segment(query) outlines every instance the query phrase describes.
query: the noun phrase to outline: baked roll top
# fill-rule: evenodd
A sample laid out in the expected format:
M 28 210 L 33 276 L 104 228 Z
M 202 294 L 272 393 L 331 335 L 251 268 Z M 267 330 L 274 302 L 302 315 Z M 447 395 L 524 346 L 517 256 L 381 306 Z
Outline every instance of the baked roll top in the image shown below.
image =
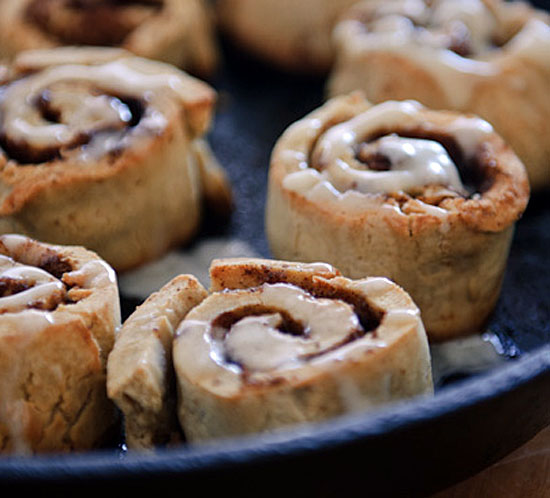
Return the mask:
M 281 259 L 305 261 L 328 261 L 351 278 L 386 275 L 404 287 L 420 307 L 428 333 L 433 339 L 474 331 L 484 323 L 497 297 L 515 222 L 525 209 L 530 193 L 524 166 L 489 123 L 475 116 L 429 110 L 415 101 L 388 101 L 373 107 L 359 93 L 336 98 L 288 128 L 277 143 L 272 154 L 266 216 L 267 234 L 274 255 Z
M 0 53 L 5 57 L 11 58 L 24 50 L 62 46 L 103 46 L 124 48 L 140 56 L 170 63 L 202 76 L 209 76 L 216 68 L 219 57 L 210 8 L 204 0 L 127 0 L 122 2 L 109 0 L 8 0 L 3 2 L 3 15 L 0 21 Z
M 334 53 L 332 30 L 341 13 L 354 4 L 355 0 L 216 0 L 215 4 L 218 23 L 221 31 L 241 48 L 280 68 L 298 73 L 326 74 L 332 65 Z
M 195 232 L 200 219 L 203 198 L 210 198 L 215 205 L 227 206 L 231 201 L 231 192 L 223 171 L 202 139 L 209 127 L 216 94 L 209 86 L 169 65 L 133 56 L 128 52 L 117 49 L 78 48 L 60 48 L 21 53 L 7 70 L 0 98 L 0 231 L 24 233 L 39 239 L 58 243 L 83 245 L 96 251 L 118 270 L 124 270 L 157 256 L 171 246 L 186 240 Z
M 387 279 L 380 278 L 352 281 L 340 276 L 338 271 L 325 264 L 295 264 L 281 261 L 236 259 L 214 261 L 211 271 L 213 293 L 189 313 L 177 329 L 174 345 L 174 359 L 179 391 L 179 418 L 187 438 L 192 441 L 269 430 L 295 423 L 322 420 L 351 411 L 371 408 L 395 400 L 432 392 L 430 359 L 425 332 L 417 308 L 405 292 Z
M 330 96 L 361 89 L 370 101 L 378 103 L 388 100 L 415 99 L 432 108 L 474 113 L 489 121 L 512 147 L 525 164 L 534 189 L 550 185 L 550 149 L 542 137 L 549 133 L 550 99 L 546 90 L 550 81 L 550 27 L 548 14 L 523 2 L 509 2 L 498 0 L 439 0 L 435 1 L 407 0 L 388 2 L 373 0 L 358 3 L 347 11 L 334 30 L 334 41 L 336 45 L 336 62 L 328 86 Z
M 116 328 L 120 326 L 119 296 L 114 271 L 94 253 L 79 247 L 52 246 L 18 235 L 0 235 L 0 391 L 2 402 L 0 406 L 0 448 L 6 453 L 31 453 L 47 451 L 67 451 L 93 448 L 102 443 L 116 422 L 116 412 L 107 398 L 105 387 L 107 357 L 113 346 Z

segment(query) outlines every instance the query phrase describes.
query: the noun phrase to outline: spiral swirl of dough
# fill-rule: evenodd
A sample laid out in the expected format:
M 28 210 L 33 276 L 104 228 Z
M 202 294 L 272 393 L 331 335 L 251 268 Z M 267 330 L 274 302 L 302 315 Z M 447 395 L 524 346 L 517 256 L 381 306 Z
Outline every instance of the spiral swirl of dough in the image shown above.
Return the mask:
M 334 98 L 290 126 L 277 141 L 271 159 L 266 214 L 266 229 L 271 250 L 278 259 L 302 261 L 325 261 L 336 266 L 348 277 L 383 276 L 391 278 L 409 292 L 422 311 L 422 317 L 430 338 L 437 340 L 459 334 L 473 333 L 483 327 L 497 299 L 515 222 L 525 209 L 529 196 L 529 186 L 524 165 L 488 122 L 474 115 L 429 109 L 415 101 L 387 101 L 373 106 L 358 92 Z
M 119 47 L 140 56 L 169 63 L 203 77 L 211 75 L 217 66 L 219 57 L 210 5 L 205 0 L 126 0 L 122 1 L 104 0 L 3 0 L 2 5 L 3 16 L 0 20 L 0 54 L 5 59 L 11 59 L 23 51 L 68 46 Z
M 118 271 L 126 270 L 158 257 L 176 245 L 188 241 L 197 231 L 205 206 L 227 217 L 232 207 L 232 190 L 224 170 L 211 151 L 205 137 L 211 122 L 216 93 L 209 85 L 168 64 L 138 57 L 122 49 L 87 47 L 62 47 L 49 50 L 37 50 L 21 53 L 7 69 L 0 91 L 0 233 L 21 233 L 38 239 L 66 245 L 80 245 L 95 251 Z
M 459 192 L 464 190 L 458 170 L 444 147 L 434 140 L 405 138 L 390 134 L 375 140 L 367 152 L 367 162 L 361 162 L 357 157 L 358 146 L 385 126 L 391 129 L 415 122 L 415 116 L 421 106 L 414 102 L 388 102 L 362 113 L 346 122 L 334 126 L 325 132 L 316 145 L 312 157 L 312 166 L 326 174 L 328 180 L 340 191 L 352 189 L 365 193 L 408 191 L 430 184 L 438 184 L 449 187 Z M 491 126 L 478 120 L 473 120 L 467 124 L 473 133 L 483 134 Z M 380 166 L 369 167 L 369 160 L 378 159 L 385 163 Z
M 360 209 L 362 197 L 377 194 L 416 193 L 427 187 L 434 186 L 444 189 L 453 195 L 468 196 L 472 193 L 466 189 L 458 167 L 450 153 L 441 142 L 431 137 L 429 131 L 422 137 L 424 107 L 414 101 L 390 101 L 368 108 L 347 120 L 325 127 L 317 118 L 305 119 L 291 127 L 288 133 L 304 137 L 307 129 L 323 130 L 312 145 L 307 162 L 301 161 L 297 167 L 290 169 L 283 181 L 284 187 L 314 200 L 324 198 L 349 206 L 356 205 Z M 475 117 L 458 117 L 447 124 L 447 140 L 452 140 L 460 149 L 458 156 L 464 161 L 474 161 L 480 143 L 493 132 L 491 125 L 485 121 Z M 288 157 L 290 163 L 301 156 L 298 148 L 281 152 L 282 156 Z M 407 136 L 407 130 L 417 130 L 410 134 L 419 136 Z M 430 203 L 423 203 L 427 210 Z
M 180 391 L 180 421 L 188 438 L 198 439 L 271 429 L 294 422 L 323 419 L 343 412 L 362 409 L 397 398 L 430 392 L 429 361 L 425 347 L 425 334 L 416 306 L 404 292 L 387 279 L 377 278 L 354 281 L 338 276 L 339 272 L 328 265 L 291 263 L 278 261 L 237 259 L 215 261 L 211 273 L 216 291 L 190 312 L 178 327 L 174 344 L 174 360 Z M 322 398 L 324 409 L 311 399 L 300 399 L 299 392 L 306 388 L 314 399 Z M 410 352 L 410 357 L 402 364 L 401 347 Z M 394 378 L 391 387 L 379 377 Z M 408 370 L 408 378 L 402 378 L 398 372 Z M 205 416 L 201 406 L 212 408 Z
M 20 72 L 29 65 L 33 72 L 4 86 L 0 99 L 3 150 L 21 162 L 44 162 L 63 156 L 75 157 L 79 160 L 98 159 L 130 146 L 136 139 L 161 133 L 167 125 L 164 110 L 170 101 L 188 105 L 190 91 L 201 89 L 201 83 L 194 81 L 173 67 L 144 59 L 125 56 L 125 52 L 115 49 L 107 49 L 101 52 L 83 49 L 73 55 L 72 49 L 60 49 L 56 52 L 30 52 L 19 59 L 16 67 Z

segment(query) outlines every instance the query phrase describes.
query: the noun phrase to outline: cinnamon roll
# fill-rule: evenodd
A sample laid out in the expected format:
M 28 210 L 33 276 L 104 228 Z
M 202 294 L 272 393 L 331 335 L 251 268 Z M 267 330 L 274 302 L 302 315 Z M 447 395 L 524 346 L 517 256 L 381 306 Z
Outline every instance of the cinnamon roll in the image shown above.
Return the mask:
M 64 48 L 31 51 L 20 54 L 9 69 L 0 91 L 0 233 L 22 233 L 52 243 L 81 245 L 97 252 L 118 271 L 124 271 L 157 257 L 173 246 L 186 242 L 194 235 L 200 221 L 203 201 L 208 201 L 223 211 L 230 210 L 231 190 L 224 173 L 205 141 L 216 95 L 212 88 L 167 64 L 136 57 L 125 51 L 106 48 Z
M 8 234 L 0 237 L 0 453 L 26 454 L 42 452 L 60 452 L 89 449 L 100 445 L 114 428 L 117 418 L 114 405 L 108 400 L 105 387 L 107 357 L 113 346 L 115 331 L 120 324 L 119 296 L 114 271 L 94 253 L 80 247 L 49 245 L 20 235 Z
M 276 144 L 271 158 L 266 215 L 267 238 L 276 258 L 304 261 L 325 261 L 336 266 L 348 277 L 385 276 L 400 284 L 419 306 L 429 338 L 434 341 L 482 331 L 498 298 L 516 220 L 522 215 L 529 198 L 529 186 L 524 166 L 512 150 L 487 122 L 476 116 L 428 109 L 415 101 L 390 101 L 373 106 L 358 93 L 334 98 L 288 128 Z
M 201 0 L 3 0 L 0 21 L 0 57 L 11 59 L 23 50 L 53 48 L 59 46 L 100 46 L 119 47 L 130 51 L 139 56 L 167 62 L 204 77 L 211 75 L 218 64 L 218 51 L 212 14 L 208 3 Z
M 219 26 L 223 33 L 247 51 L 283 69 L 299 72 L 326 73 L 332 64 L 333 56 L 332 29 L 341 12 L 357 1 L 354 0 L 217 0 L 216 5 Z
M 334 30 L 336 60 L 328 87 L 330 97 L 361 89 L 372 103 L 390 100 L 414 99 L 432 108 L 474 113 L 487 120 L 514 150 L 525 165 L 533 190 L 550 186 L 550 143 L 544 138 L 550 134 L 550 18 L 547 13 L 533 8 L 526 2 L 511 2 L 499 0 L 402 0 L 391 2 L 372 0 L 358 3 L 349 10 Z
M 353 411 L 373 409 L 383 404 L 432 392 L 431 364 L 426 334 L 417 308 L 406 292 L 386 278 L 369 278 L 354 281 L 340 276 L 338 271 L 326 264 L 307 264 L 255 259 L 215 260 L 211 267 L 212 293 L 188 314 L 176 331 L 173 353 L 178 389 L 179 419 L 187 438 L 190 442 L 271 430 L 293 424 L 323 420 Z
M 189 275 L 181 275 L 174 278 L 145 300 L 124 323 L 117 335 L 114 347 L 108 359 L 107 389 L 109 398 L 113 400 L 123 413 L 125 440 L 127 447 L 132 450 L 150 450 L 161 445 L 174 444 L 182 440 L 176 415 L 175 388 L 172 361 L 172 343 L 174 331 L 190 309 L 200 303 L 208 293 L 195 278 Z

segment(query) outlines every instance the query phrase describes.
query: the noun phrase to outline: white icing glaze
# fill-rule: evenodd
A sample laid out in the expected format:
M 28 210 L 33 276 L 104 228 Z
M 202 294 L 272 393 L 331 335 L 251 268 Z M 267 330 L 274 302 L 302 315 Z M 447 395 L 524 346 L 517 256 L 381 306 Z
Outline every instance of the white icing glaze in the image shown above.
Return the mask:
M 115 130 L 114 133 L 100 133 L 84 147 L 80 159 L 84 160 L 91 156 L 96 158 L 116 148 L 127 145 L 122 139 L 129 140 L 135 135 L 154 134 L 163 130 L 167 123 L 166 119 L 157 108 L 157 104 L 169 97 L 178 102 L 185 102 L 192 81 L 187 81 L 186 76 L 170 66 L 133 57 L 122 58 L 89 65 L 74 62 L 48 67 L 7 85 L 0 96 L 0 108 L 5 134 L 17 143 L 25 143 L 34 148 L 61 147 L 75 143 L 82 134 L 91 134 L 99 130 Z M 139 99 L 143 102 L 148 101 L 138 127 L 125 128 L 133 116 L 129 107 L 113 95 Z M 46 91 L 50 104 L 61 113 L 60 123 L 54 123 L 44 118 L 36 104 Z M 104 94 L 94 95 L 99 88 Z
M 304 326 L 306 336 L 295 336 L 280 331 L 277 327 L 282 324 L 282 317 L 279 313 L 270 311 L 258 316 L 247 316 L 235 323 L 223 338 L 223 345 L 218 344 L 217 352 L 224 350 L 224 358 L 228 357 L 250 371 L 262 371 L 289 366 L 301 361 L 305 356 L 320 354 L 343 341 L 351 334 L 361 328 L 358 319 L 351 306 L 342 301 L 315 298 L 300 288 L 287 284 L 264 284 L 260 289 L 242 291 L 237 291 L 240 295 L 239 306 L 256 305 L 271 309 L 289 310 L 293 319 Z M 204 331 L 214 337 L 213 342 L 219 341 L 209 322 L 203 322 Z
M 459 194 L 467 193 L 456 166 L 446 150 L 440 143 L 427 139 L 400 137 L 390 131 L 426 126 L 419 112 L 423 107 L 415 101 L 388 101 L 372 107 L 350 119 L 330 127 L 318 137 L 312 152 L 310 164 L 304 169 L 299 158 L 289 155 L 287 167 L 288 173 L 282 180 L 282 188 L 302 195 L 309 200 L 320 204 L 335 203 L 350 212 L 364 212 L 371 206 L 375 208 L 400 209 L 383 203 L 373 193 L 412 192 L 420 187 L 428 185 L 438 185 L 455 190 Z M 460 116 L 446 124 L 445 132 L 456 141 L 466 161 L 474 158 L 480 145 L 493 131 L 492 125 L 482 119 L 475 117 Z M 390 170 L 368 169 L 369 156 L 385 158 L 391 165 Z M 444 209 L 422 203 L 425 211 L 443 218 L 447 213 Z M 390 130 L 389 134 L 367 143 L 371 136 L 376 136 L 380 130 Z M 368 150 L 363 162 L 357 158 L 361 146 Z M 311 121 L 306 118 L 303 123 Z
M 65 287 L 63 283 L 52 275 L 42 269 L 16 263 L 13 259 L 0 254 L 0 264 L 3 269 L 0 273 L 0 280 L 15 282 L 23 282 L 31 287 L 14 294 L 0 297 L 0 313 L 13 313 L 26 310 L 36 304 L 54 298 L 58 303 L 62 300 L 65 294 Z
M 489 49 L 492 37 L 497 27 L 497 23 L 495 18 L 490 11 L 481 0 L 440 0 L 434 5 L 431 23 L 436 27 L 443 30 L 456 29 L 458 23 L 462 23 L 469 33 L 469 40 L 473 54 L 479 54 Z
M 491 134 L 494 132 L 493 128 L 490 123 L 480 118 L 460 116 L 448 125 L 448 131 L 458 144 L 464 153 L 465 157 L 470 158 L 474 156 L 479 144 Z
M 418 122 L 417 112 L 420 108 L 419 104 L 412 102 L 386 102 L 370 109 L 347 121 L 334 126 L 321 136 L 313 153 L 313 162 L 321 169 L 321 173 L 298 176 L 296 172 L 285 185 L 297 190 L 311 188 L 319 174 L 341 191 L 353 189 L 365 193 L 372 193 L 406 191 L 429 184 L 440 184 L 454 189 L 460 192 L 464 189 L 456 167 L 443 146 L 431 140 L 404 138 L 393 135 L 384 136 L 372 144 L 373 152 L 381 155 L 390 161 L 392 168 L 388 171 L 377 171 L 365 169 L 363 164 L 355 158 L 357 146 L 377 130 L 412 125 Z M 486 128 L 482 120 L 465 120 L 457 124 L 456 129 L 466 147 L 465 154 L 470 155 L 480 136 Z
M 361 170 L 352 168 L 347 163 L 332 157 L 330 168 L 326 170 L 333 184 L 340 190 L 347 190 L 352 188 L 364 193 L 374 193 L 383 192 L 388 193 L 401 191 L 408 192 L 420 186 L 435 184 L 445 185 L 458 191 L 464 190 L 456 167 L 442 145 L 434 141 L 417 139 L 403 138 L 395 136 L 385 136 L 374 143 L 376 151 L 388 159 L 391 164 L 391 170 L 386 171 Z
M 550 27 L 538 18 L 530 19 L 516 35 L 499 49 L 492 45 L 498 28 L 497 19 L 491 10 L 481 0 L 438 0 L 430 8 L 425 2 L 417 0 L 390 1 L 366 2 L 364 9 L 370 21 L 365 24 L 354 19 L 341 21 L 335 29 L 335 39 L 341 50 L 352 58 L 360 58 L 362 54 L 370 52 L 386 52 L 401 55 L 416 64 L 438 81 L 449 105 L 456 109 L 466 108 L 476 83 L 487 77 L 493 77 L 500 72 L 499 61 L 507 57 L 521 57 L 530 59 L 546 67 L 550 64 Z M 463 31 L 466 35 L 471 54 L 464 57 L 450 50 L 452 32 Z M 499 8 L 504 10 L 509 7 L 504 3 Z
M 36 266 L 44 255 L 46 251 L 55 250 L 55 246 L 43 244 L 21 235 L 13 234 L 0 235 L 0 245 L 4 247 L 7 254 L 0 254 L 0 277 L 15 281 L 22 280 L 31 287 L 18 293 L 0 298 L 0 312 L 2 316 L 0 323 L 0 334 L 10 333 L 15 330 L 22 334 L 28 332 L 37 332 L 63 318 L 56 314 L 55 304 L 63 304 L 67 291 L 67 285 L 76 286 L 80 289 L 98 290 L 111 286 L 116 280 L 116 275 L 114 271 L 108 264 L 101 260 L 92 260 L 82 264 L 75 262 L 73 270 L 63 274 L 62 280 Z M 53 310 L 49 311 L 29 308 L 45 300 Z
M 411 305 L 402 307 L 391 303 L 375 333 L 367 333 L 358 337 L 354 334 L 360 330 L 359 320 L 349 303 L 336 299 L 314 298 L 304 290 L 289 284 L 265 284 L 259 288 L 235 291 L 225 291 L 213 294 L 195 308 L 179 326 L 174 344 L 175 365 L 179 375 L 183 375 L 193 383 L 222 396 L 235 396 L 250 382 L 254 384 L 287 378 L 295 382 L 345 361 L 362 361 L 369 352 L 385 348 L 405 331 L 421 325 L 418 309 Z M 378 303 L 394 301 L 386 294 L 395 292 L 395 285 L 382 277 L 351 282 L 341 284 L 346 288 Z M 253 305 L 265 305 L 265 314 L 253 313 L 240 318 L 227 329 L 223 329 L 215 322 L 219 315 Z M 278 330 L 283 320 L 283 310 L 296 322 L 301 323 L 305 334 L 293 335 Z
M 277 328 L 282 323 L 282 316 L 277 313 L 254 317 L 246 317 L 233 326 L 225 342 L 225 349 L 230 357 L 236 362 L 251 371 L 272 370 L 296 358 L 297 353 L 305 349 L 307 342 L 303 338 L 281 333 Z
M 529 59 L 545 67 L 550 67 L 550 26 L 538 19 L 530 19 L 524 26 L 508 43 L 504 48 L 507 52 L 513 56 L 522 57 Z
M 98 288 L 105 287 L 117 281 L 115 271 L 104 261 L 98 259 L 87 262 L 78 269 L 75 270 L 68 273 L 68 278 L 74 281 L 78 281 L 79 287 L 86 289 Z

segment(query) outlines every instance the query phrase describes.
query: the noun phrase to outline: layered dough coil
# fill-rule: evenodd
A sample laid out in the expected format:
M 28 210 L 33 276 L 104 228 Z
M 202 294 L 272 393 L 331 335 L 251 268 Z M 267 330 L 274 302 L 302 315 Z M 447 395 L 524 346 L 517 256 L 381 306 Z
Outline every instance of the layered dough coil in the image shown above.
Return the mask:
M 152 295 L 124 322 L 108 361 L 107 394 L 123 412 L 126 442 L 130 450 L 149 450 L 184 440 L 191 442 L 271 430 L 294 424 L 324 420 L 348 412 L 371 409 L 393 401 L 433 393 L 431 363 L 426 334 L 416 306 L 401 288 L 384 278 L 373 278 L 354 281 L 342 277 L 339 271 L 327 264 L 308 264 L 260 259 L 237 258 L 214 260 L 210 268 L 210 293 L 191 275 L 177 276 Z
M 342 12 L 356 2 L 355 0 L 216 0 L 218 22 L 223 33 L 245 50 L 281 68 L 291 71 L 309 73 L 327 73 L 332 64 L 334 53 L 331 35 L 333 27 Z
M 204 138 L 210 124 L 216 94 L 209 86 L 169 65 L 137 57 L 117 48 L 65 48 L 31 51 L 20 54 L 6 71 L 0 91 L 0 233 L 22 233 L 52 243 L 81 245 L 97 252 L 120 272 L 155 258 L 174 246 L 190 239 L 198 229 L 204 201 L 224 213 L 231 207 L 231 190 L 224 172 L 212 154 Z
M 474 116 L 431 110 L 414 101 L 389 101 L 373 107 L 359 92 L 335 98 L 288 128 L 276 144 L 271 158 L 266 216 L 266 230 L 271 249 L 276 258 L 300 261 L 325 261 L 336 266 L 348 277 L 385 276 L 395 281 L 409 293 L 421 310 L 422 318 L 430 339 L 435 341 L 482 331 L 498 298 L 516 221 L 522 214 L 529 199 L 529 186 L 524 166 L 512 150 L 486 121 Z
M 182 441 L 182 432 L 177 419 L 176 392 L 172 358 L 172 348 L 175 331 L 188 312 L 209 294 L 194 276 L 188 275 L 179 275 L 168 282 L 160 289 L 149 296 L 126 320 L 117 335 L 115 345 L 108 359 L 107 393 L 123 414 L 125 443 L 130 450 L 151 450 L 157 447 L 176 444 Z
M 187 439 L 192 442 L 266 431 L 301 423 L 325 420 L 349 412 L 372 409 L 384 404 L 432 392 L 431 364 L 426 336 L 417 307 L 403 290 L 385 278 L 378 278 L 353 281 L 340 276 L 338 271 L 325 264 L 305 264 L 263 260 L 236 259 L 215 261 L 211 269 L 212 293 L 188 313 L 176 332 L 173 353 L 178 389 L 178 417 Z
M 545 138 L 550 132 L 550 28 L 548 15 L 524 2 L 509 2 L 498 0 L 401 0 L 389 2 L 375 0 L 361 2 L 351 8 L 335 28 L 336 61 L 328 86 L 330 97 L 361 89 L 371 102 L 377 103 L 392 99 L 415 99 L 432 108 L 474 113 L 489 121 L 512 147 L 524 163 L 533 189 L 550 186 L 550 146 Z
M 105 385 L 107 357 L 113 346 L 116 328 L 120 326 L 119 296 L 114 271 L 95 254 L 81 247 L 57 246 L 45 244 L 19 235 L 8 234 L 0 238 L 0 453 L 25 454 L 44 452 L 60 452 L 89 449 L 101 445 L 113 430 L 117 417 L 114 406 L 107 397 Z
M 3 0 L 0 22 L 0 57 L 11 59 L 24 50 L 51 48 L 59 46 L 100 46 L 119 47 L 130 51 L 139 56 L 158 60 L 172 64 L 203 77 L 211 75 L 218 65 L 218 51 L 212 14 L 206 1 L 200 0 L 127 0 L 123 1 L 105 0 Z

